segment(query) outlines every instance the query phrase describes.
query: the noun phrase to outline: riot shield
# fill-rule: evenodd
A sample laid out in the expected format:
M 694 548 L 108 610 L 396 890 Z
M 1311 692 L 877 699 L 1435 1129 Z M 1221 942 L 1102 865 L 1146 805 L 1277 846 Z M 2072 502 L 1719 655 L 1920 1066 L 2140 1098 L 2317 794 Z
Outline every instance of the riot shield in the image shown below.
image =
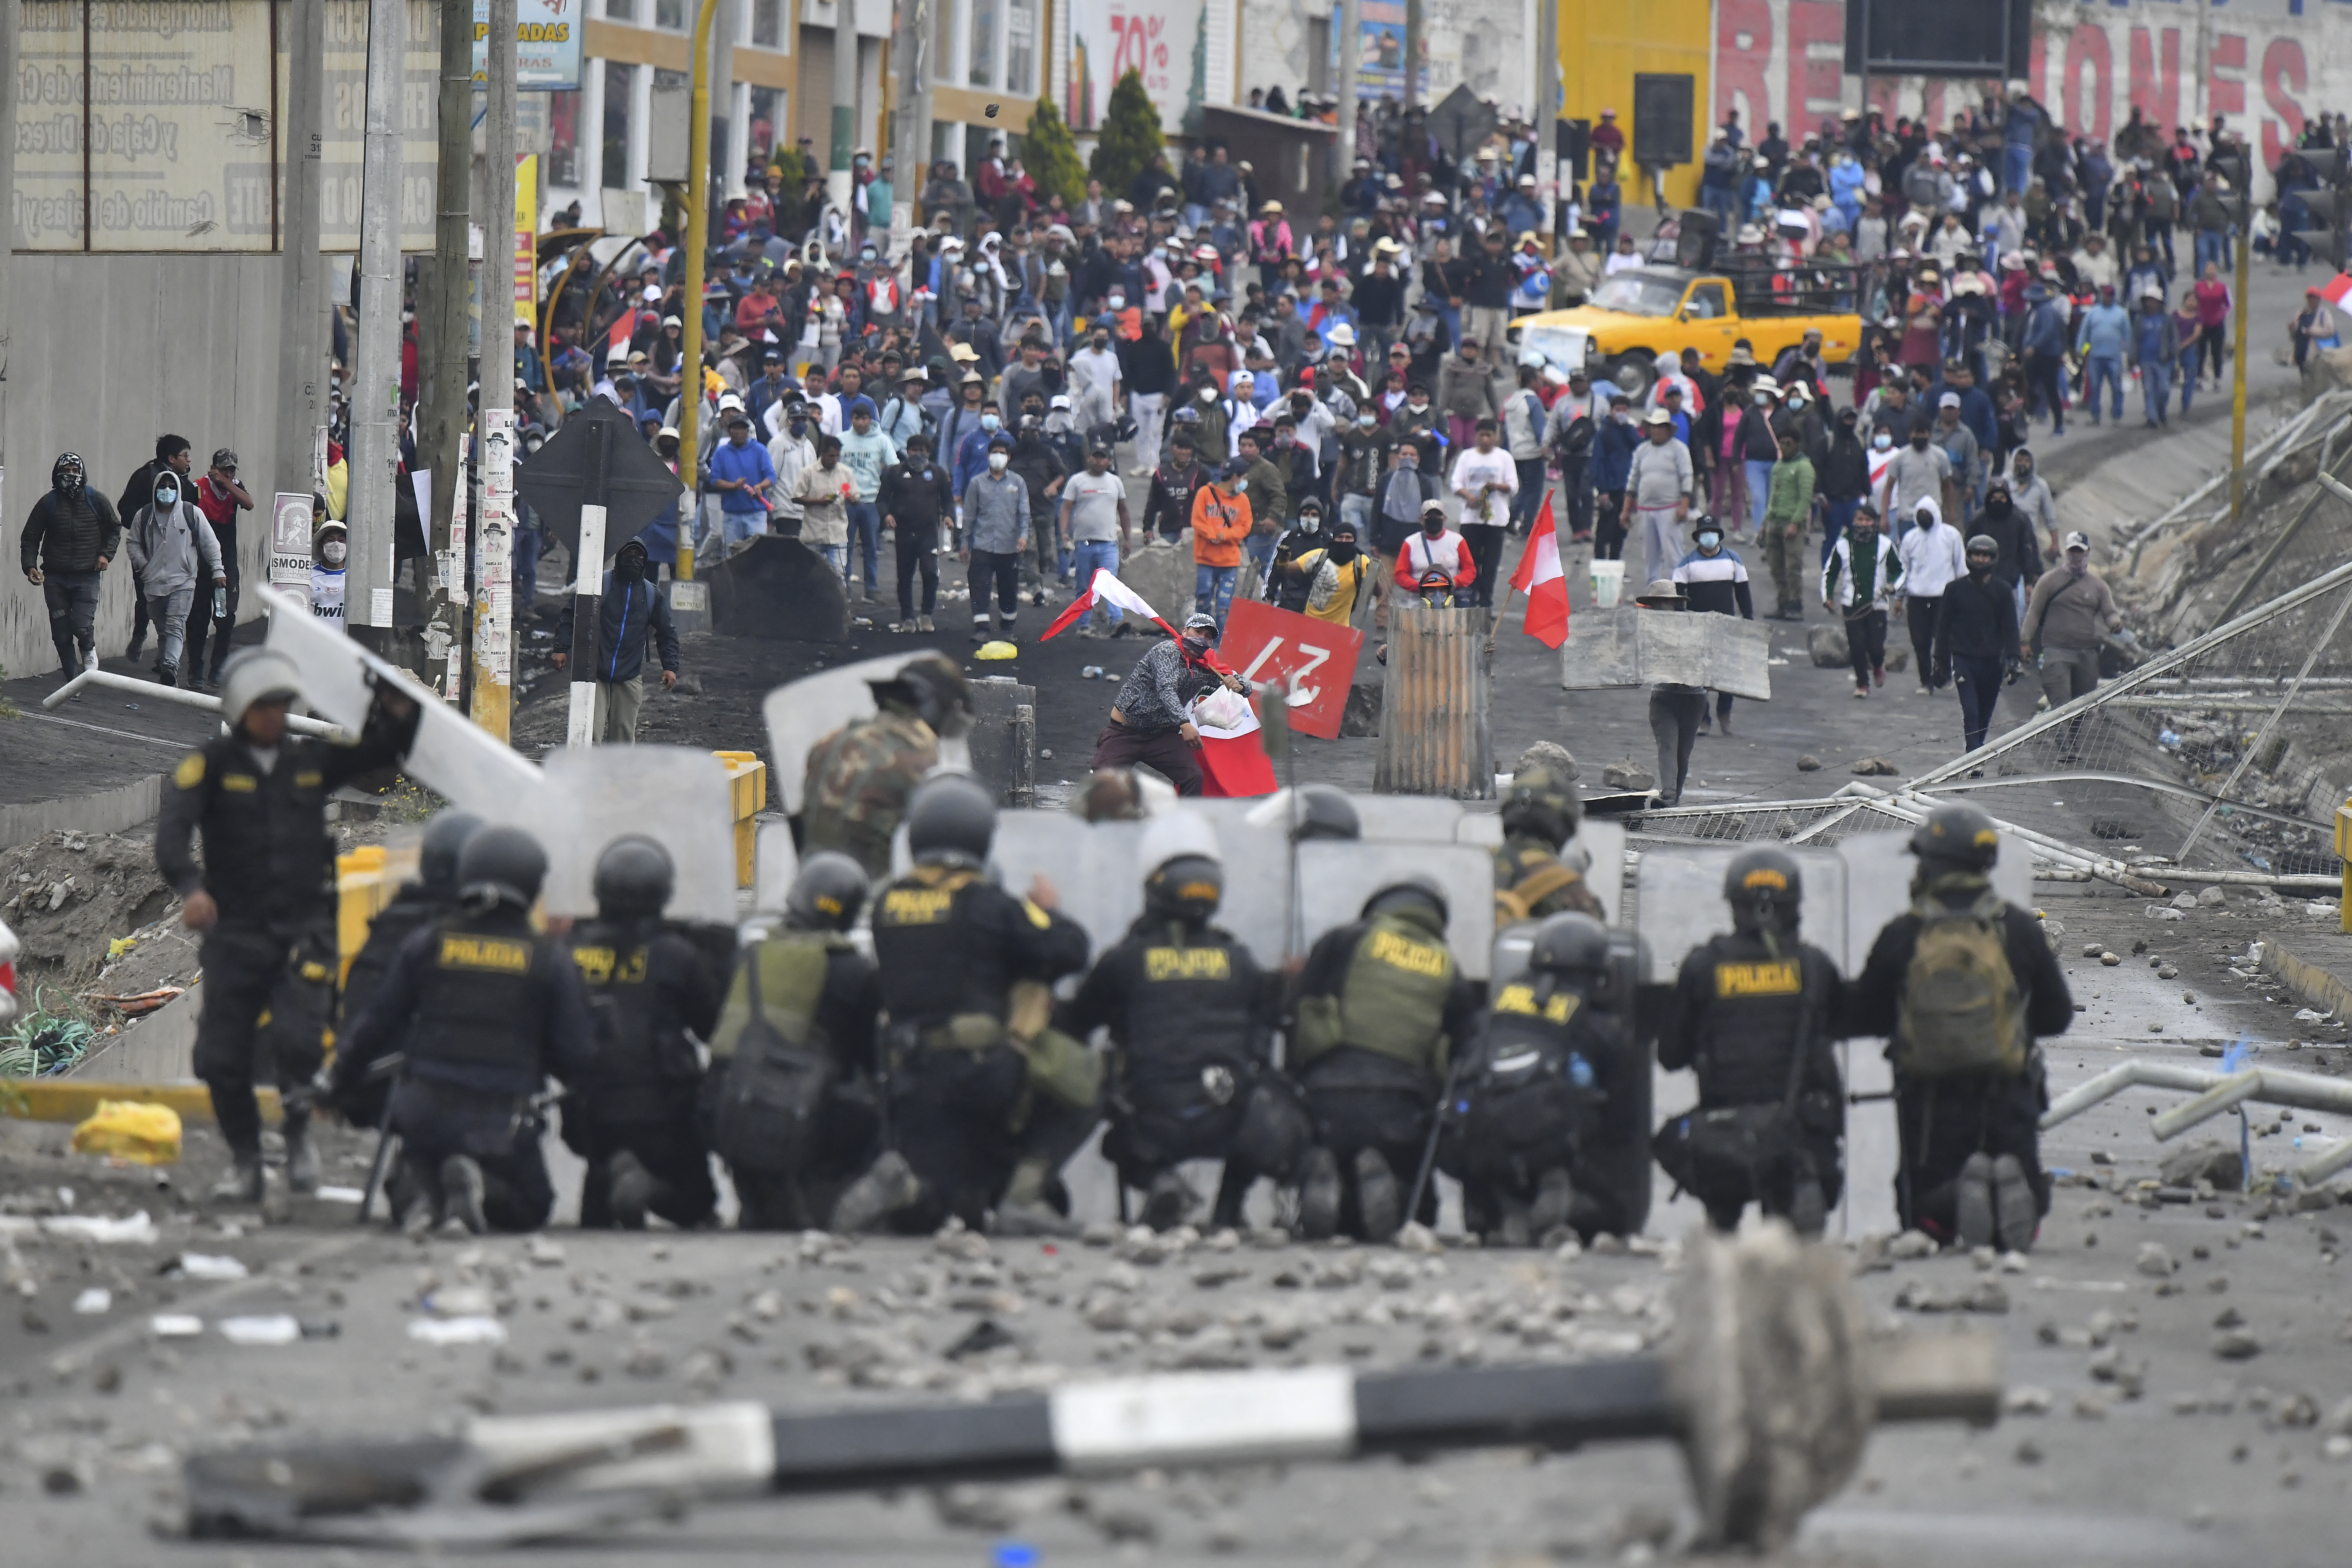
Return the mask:
M 1721 894 L 1727 865 L 1749 847 L 1735 843 L 1645 847 L 1637 868 L 1637 925 L 1649 952 L 1644 982 L 1671 984 L 1685 957 L 1698 944 L 1732 929 L 1728 908 Z M 1786 848 L 1801 868 L 1803 886 L 1800 910 L 1800 936 L 1843 963 L 1847 948 L 1845 865 L 1834 849 L 1790 845 Z
M 675 890 L 664 914 L 672 920 L 733 926 L 738 917 L 729 782 L 724 764 L 709 752 L 676 747 L 638 745 L 562 749 L 548 754 L 542 795 L 527 807 L 476 807 L 491 820 L 523 827 L 540 840 L 551 858 L 542 900 L 548 914 L 583 918 L 594 915 L 593 874 L 598 858 L 614 840 L 631 834 L 652 837 L 667 850 L 676 872 Z
M 754 841 L 753 909 L 759 914 L 780 914 L 785 910 L 787 899 L 799 869 L 799 858 L 789 822 L 769 821 L 759 824 Z
M 1310 945 L 1327 931 L 1360 919 L 1364 903 L 1379 889 L 1416 874 L 1434 879 L 1444 890 L 1449 906 L 1447 939 L 1465 976 L 1479 982 L 1489 978 L 1494 941 L 1493 870 L 1488 852 L 1469 845 L 1311 841 L 1298 846 L 1304 940 Z
M 891 679 L 908 663 L 931 651 L 918 649 L 832 668 L 772 689 L 762 702 L 762 714 L 771 734 L 772 787 L 787 816 L 802 812 L 808 755 L 819 742 L 844 726 L 878 711 L 869 683 Z M 942 770 L 970 771 L 970 754 L 965 740 L 940 738 L 940 766 Z
M 267 585 L 259 590 L 270 620 L 266 645 L 288 656 L 301 674 L 304 704 L 316 715 L 356 733 L 364 723 L 377 684 L 388 681 L 417 701 L 421 711 L 415 738 L 402 770 L 460 806 L 495 819 L 528 822 L 544 782 L 541 771 L 418 683 L 414 677 L 368 651 L 363 646 L 317 620 L 301 599 Z
M 1006 890 L 1024 895 L 1035 877 L 1044 876 L 1059 896 L 1058 912 L 1087 929 L 1094 955 L 1120 940 L 1142 910 L 1142 873 L 1138 864 L 1139 841 L 1148 825 L 1139 822 L 1087 823 L 1068 812 L 1047 810 L 1005 810 L 999 813 L 989 862 Z

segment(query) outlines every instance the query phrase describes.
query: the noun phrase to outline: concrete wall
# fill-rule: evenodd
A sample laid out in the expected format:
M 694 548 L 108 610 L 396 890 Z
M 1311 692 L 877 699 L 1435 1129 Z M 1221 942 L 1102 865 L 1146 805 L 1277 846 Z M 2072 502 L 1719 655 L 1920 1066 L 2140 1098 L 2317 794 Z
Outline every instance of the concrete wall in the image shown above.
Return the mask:
M 17 556 L 25 518 L 47 488 L 50 467 L 60 451 L 78 451 L 93 483 L 112 501 L 135 468 L 152 457 L 154 437 L 170 431 L 191 440 L 198 474 L 219 446 L 235 448 L 257 510 L 239 518 L 243 618 L 259 615 L 256 584 L 268 581 L 268 521 L 281 435 L 273 426 L 282 316 L 281 258 L 274 255 L 85 255 L 17 252 L 12 262 L 13 321 L 0 522 L 6 557 L 0 564 L 0 666 L 16 677 L 57 669 L 41 590 L 24 579 Z M 98 629 L 101 656 L 120 655 L 129 637 L 133 591 L 128 559 L 118 555 L 105 574 Z

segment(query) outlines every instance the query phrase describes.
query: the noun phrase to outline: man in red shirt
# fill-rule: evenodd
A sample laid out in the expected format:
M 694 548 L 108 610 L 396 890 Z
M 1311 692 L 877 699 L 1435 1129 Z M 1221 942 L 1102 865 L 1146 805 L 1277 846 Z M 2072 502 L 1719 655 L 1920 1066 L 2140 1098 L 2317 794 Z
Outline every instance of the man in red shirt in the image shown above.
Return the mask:
M 220 615 L 214 615 L 214 605 L 202 584 L 198 588 L 199 600 L 188 617 L 184 664 L 192 685 L 215 685 L 231 650 L 241 584 L 236 514 L 254 509 L 254 500 L 236 477 L 239 458 L 234 450 L 223 447 L 213 454 L 210 469 L 193 486 L 193 498 L 205 517 L 217 539 L 226 584 L 218 590 Z M 208 676 L 205 657 L 208 631 L 214 636 Z
M 1624 144 L 1623 133 L 1617 124 L 1614 108 L 1603 108 L 1600 121 L 1588 133 L 1589 146 L 1597 153 L 1605 152 L 1612 164 L 1621 161 Z
M 1476 580 L 1476 567 L 1469 546 L 1462 534 L 1449 528 L 1444 505 L 1433 500 L 1424 503 L 1421 516 L 1422 532 L 1408 536 L 1397 554 L 1394 580 L 1409 595 L 1420 595 L 1425 583 L 1433 592 L 1446 592 L 1442 584 L 1449 584 L 1453 594 L 1464 594 Z M 1465 596 L 1458 602 L 1468 604 Z

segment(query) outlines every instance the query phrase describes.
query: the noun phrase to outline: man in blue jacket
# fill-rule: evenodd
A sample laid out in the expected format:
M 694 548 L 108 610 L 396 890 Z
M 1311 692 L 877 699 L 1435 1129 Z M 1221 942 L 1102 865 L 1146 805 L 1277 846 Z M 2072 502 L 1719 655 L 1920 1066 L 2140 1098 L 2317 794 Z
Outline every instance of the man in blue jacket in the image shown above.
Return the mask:
M 635 742 L 647 644 L 655 643 L 661 667 L 660 681 L 665 691 L 675 687 L 678 679 L 679 641 L 667 600 L 648 570 L 646 547 L 635 537 L 622 546 L 603 581 L 596 656 L 593 743 Z M 573 609 L 568 601 L 557 634 L 557 648 L 568 650 L 572 641 Z M 565 667 L 569 652 L 558 651 L 551 661 L 559 671 Z
M 2048 289 L 2038 281 L 2028 287 L 2024 295 L 2029 310 L 2021 338 L 2030 396 L 2045 404 L 2053 419 L 2053 437 L 2063 435 L 2063 416 L 2066 400 L 2065 322 Z
M 2085 403 L 2095 427 L 2101 424 L 2100 394 L 2103 382 L 2112 387 L 2112 416 L 2120 423 L 2124 412 L 2123 366 L 2130 345 L 2130 317 L 2117 300 L 2113 284 L 2099 287 L 2097 303 L 2085 311 L 2078 332 L 2076 350 L 2085 357 Z
M 1593 560 L 1620 560 L 1627 531 L 1625 510 L 1632 458 L 1642 438 L 1633 421 L 1629 396 L 1621 392 L 1612 395 L 1609 417 L 1599 426 L 1592 446 L 1593 482 L 1599 503 L 1594 531 Z

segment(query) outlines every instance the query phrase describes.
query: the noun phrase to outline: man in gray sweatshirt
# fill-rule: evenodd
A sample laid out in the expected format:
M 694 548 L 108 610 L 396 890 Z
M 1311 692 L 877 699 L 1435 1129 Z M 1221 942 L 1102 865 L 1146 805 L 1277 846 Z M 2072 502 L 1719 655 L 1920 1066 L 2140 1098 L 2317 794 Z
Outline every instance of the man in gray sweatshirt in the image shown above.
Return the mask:
M 129 529 L 129 551 L 147 598 L 150 616 L 159 631 L 157 677 L 164 685 L 176 685 L 188 619 L 200 588 L 209 603 L 214 588 L 226 588 L 227 578 L 215 536 L 202 511 L 183 488 L 188 481 L 166 468 L 154 477 L 152 500 L 133 513 Z

